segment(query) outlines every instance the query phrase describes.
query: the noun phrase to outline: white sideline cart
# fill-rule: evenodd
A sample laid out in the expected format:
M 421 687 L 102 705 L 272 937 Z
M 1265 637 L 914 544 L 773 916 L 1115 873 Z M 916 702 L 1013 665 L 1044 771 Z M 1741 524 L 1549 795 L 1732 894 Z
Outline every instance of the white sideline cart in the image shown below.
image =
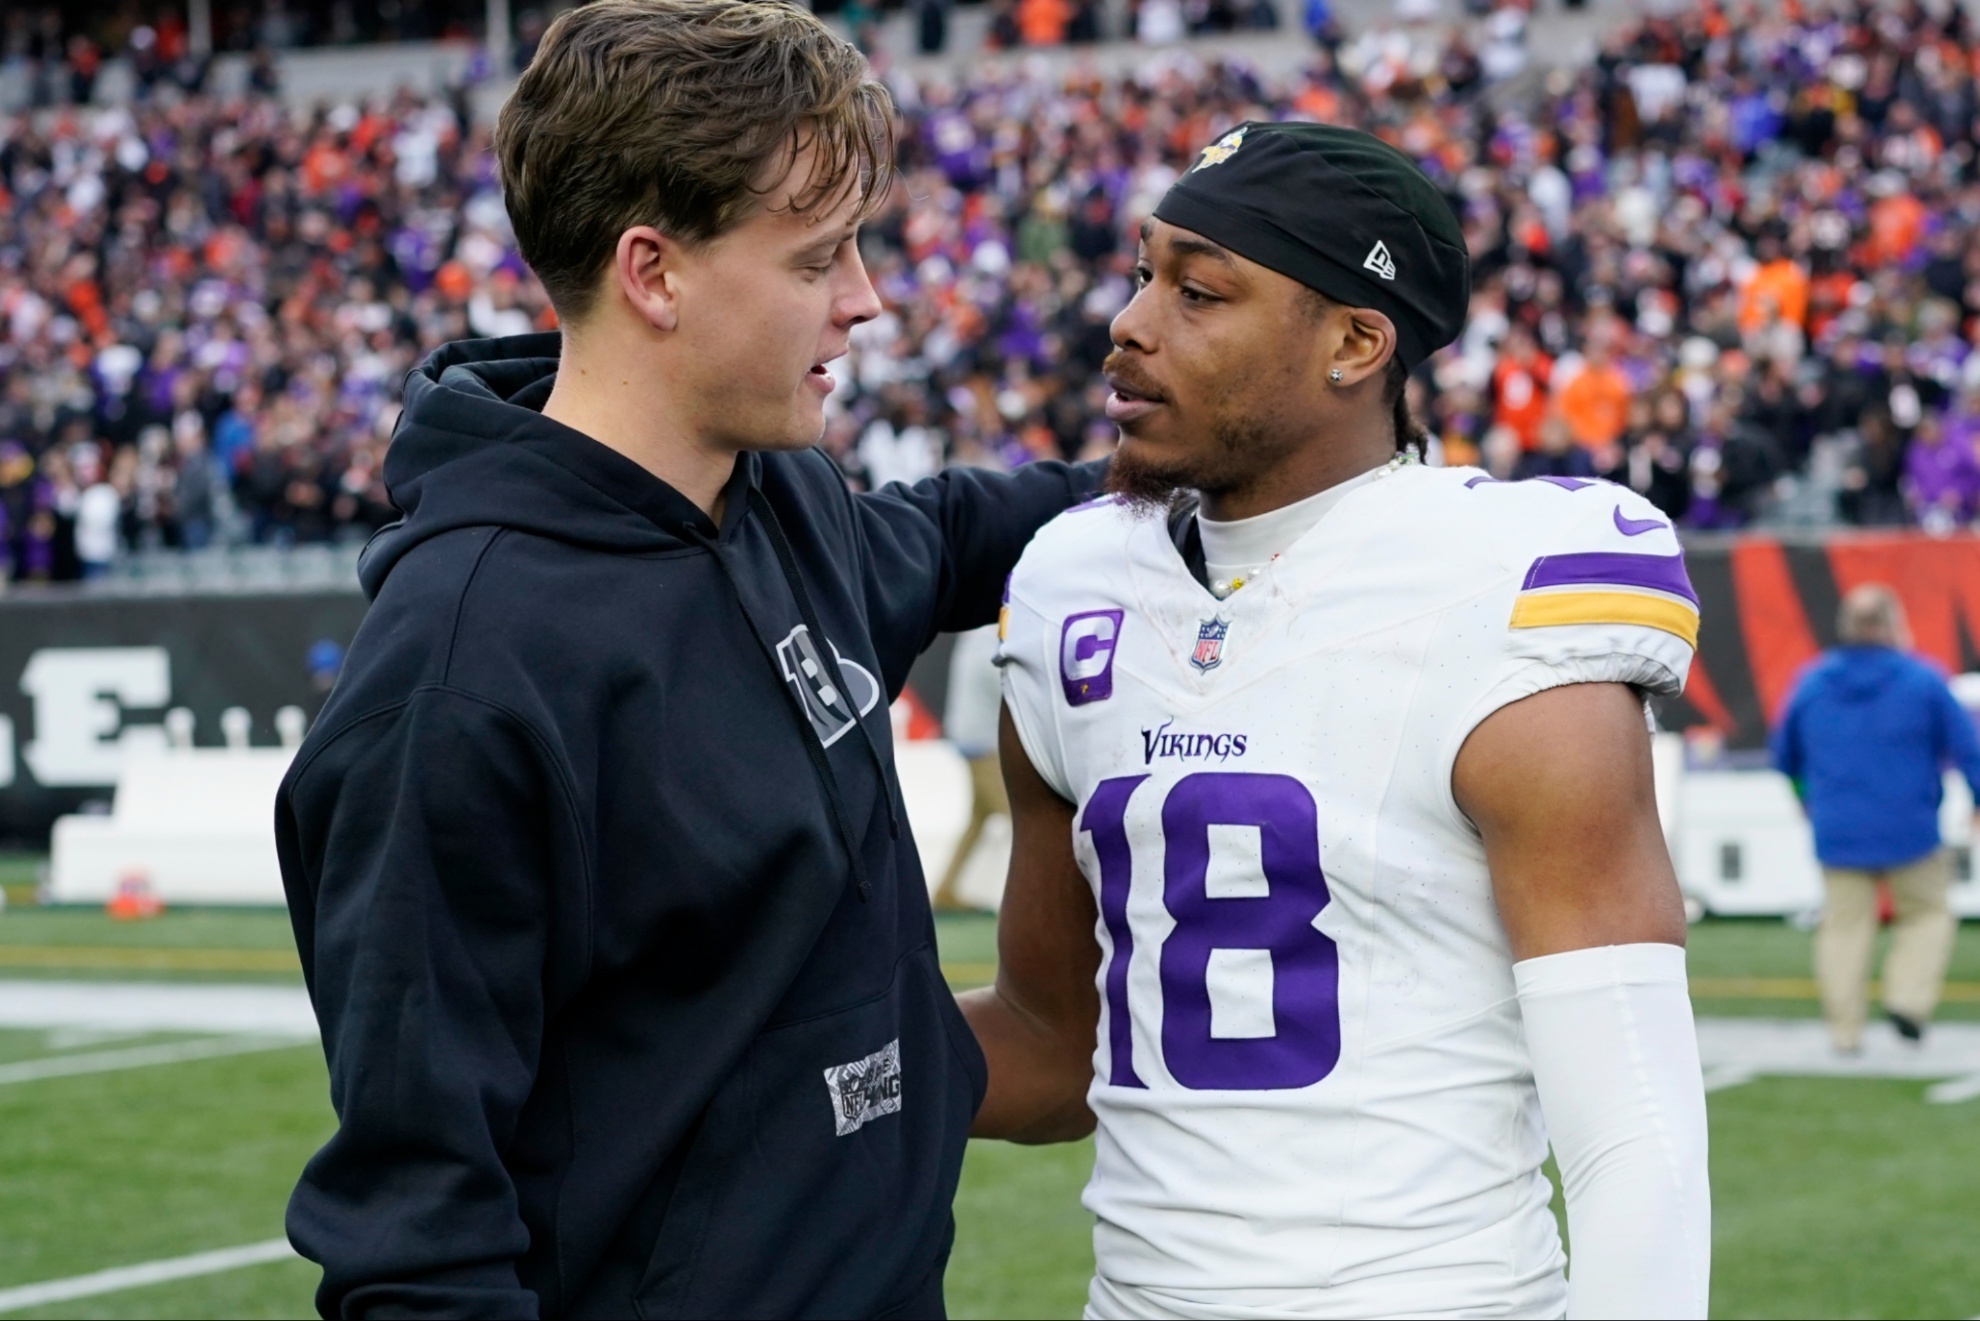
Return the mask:
M 1812 832 L 1787 777 L 1771 770 L 1684 770 L 1681 735 L 1657 735 L 1659 808 L 1682 890 L 1710 913 L 1725 915 L 1789 915 L 1815 912 L 1823 902 L 1821 874 L 1814 852 Z M 1973 865 L 1972 798 L 1962 775 L 1948 773 L 1940 813 L 1941 838 L 1954 852 L 1955 878 L 1951 906 L 1961 917 L 1980 917 L 1980 888 Z
M 293 748 L 170 747 L 127 751 L 109 815 L 70 815 L 57 820 L 53 833 L 48 898 L 55 903 L 105 903 L 127 878 L 140 878 L 164 904 L 281 905 L 284 899 L 273 831 L 275 795 L 295 753 Z

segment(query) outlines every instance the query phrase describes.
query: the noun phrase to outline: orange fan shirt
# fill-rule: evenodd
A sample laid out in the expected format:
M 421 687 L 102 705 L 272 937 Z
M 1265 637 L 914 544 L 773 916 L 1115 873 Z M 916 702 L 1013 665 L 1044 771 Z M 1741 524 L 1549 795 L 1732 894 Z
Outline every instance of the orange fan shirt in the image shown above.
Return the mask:
M 1540 427 L 1549 407 L 1549 384 L 1552 363 L 1546 355 L 1536 353 L 1523 364 L 1508 357 L 1500 357 L 1493 374 L 1494 424 L 1508 428 L 1518 436 L 1523 449 L 1531 450 L 1537 447 Z
M 1071 15 L 1071 6 L 1064 0 L 1020 0 L 1017 12 L 1017 21 L 1024 44 L 1035 46 L 1051 46 L 1064 42 Z
M 1616 442 L 1624 430 L 1631 389 L 1625 375 L 1612 364 L 1597 366 L 1591 364 L 1570 379 L 1557 394 L 1558 406 L 1576 442 L 1589 449 L 1598 449 Z
M 1741 292 L 1738 323 L 1742 331 L 1749 333 L 1768 325 L 1770 308 L 1778 311 L 1781 320 L 1805 329 L 1809 299 L 1809 278 L 1794 261 L 1783 258 L 1760 267 Z

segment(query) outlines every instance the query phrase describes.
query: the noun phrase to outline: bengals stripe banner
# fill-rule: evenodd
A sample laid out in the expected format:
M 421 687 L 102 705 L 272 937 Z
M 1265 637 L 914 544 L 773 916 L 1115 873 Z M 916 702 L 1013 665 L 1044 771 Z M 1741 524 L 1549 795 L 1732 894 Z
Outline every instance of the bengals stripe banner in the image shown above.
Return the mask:
M 1687 544 L 1685 557 L 1702 616 L 1698 653 L 1684 695 L 1660 704 L 1659 721 L 1665 729 L 1713 726 L 1732 748 L 1762 748 L 1802 668 L 1835 641 L 1836 614 L 1841 597 L 1857 586 L 1877 582 L 1891 587 L 1904 602 L 1917 651 L 1952 674 L 1980 669 L 1980 536 L 1935 537 L 1913 532 L 1850 534 L 1806 541 L 1754 536 Z

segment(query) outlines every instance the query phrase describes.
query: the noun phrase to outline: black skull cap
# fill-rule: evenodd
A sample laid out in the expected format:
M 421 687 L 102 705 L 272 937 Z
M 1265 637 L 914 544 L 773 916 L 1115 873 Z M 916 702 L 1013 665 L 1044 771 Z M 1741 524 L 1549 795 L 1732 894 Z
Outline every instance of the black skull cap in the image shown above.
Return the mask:
M 1155 210 L 1155 218 L 1201 236 L 1343 304 L 1383 311 L 1398 328 L 1398 356 L 1410 370 L 1456 338 L 1469 308 L 1469 260 L 1460 224 L 1444 196 L 1407 155 L 1365 132 L 1317 123 L 1247 121 L 1219 137 L 1169 189 Z

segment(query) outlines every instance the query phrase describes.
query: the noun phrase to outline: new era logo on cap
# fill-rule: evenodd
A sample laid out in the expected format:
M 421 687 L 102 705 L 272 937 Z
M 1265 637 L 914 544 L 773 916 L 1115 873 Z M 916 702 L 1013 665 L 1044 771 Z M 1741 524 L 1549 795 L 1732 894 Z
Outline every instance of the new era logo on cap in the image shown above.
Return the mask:
M 1378 240 L 1365 259 L 1363 264 L 1365 269 L 1372 271 L 1385 280 L 1392 281 L 1396 279 L 1397 269 L 1394 261 L 1384 242 Z

